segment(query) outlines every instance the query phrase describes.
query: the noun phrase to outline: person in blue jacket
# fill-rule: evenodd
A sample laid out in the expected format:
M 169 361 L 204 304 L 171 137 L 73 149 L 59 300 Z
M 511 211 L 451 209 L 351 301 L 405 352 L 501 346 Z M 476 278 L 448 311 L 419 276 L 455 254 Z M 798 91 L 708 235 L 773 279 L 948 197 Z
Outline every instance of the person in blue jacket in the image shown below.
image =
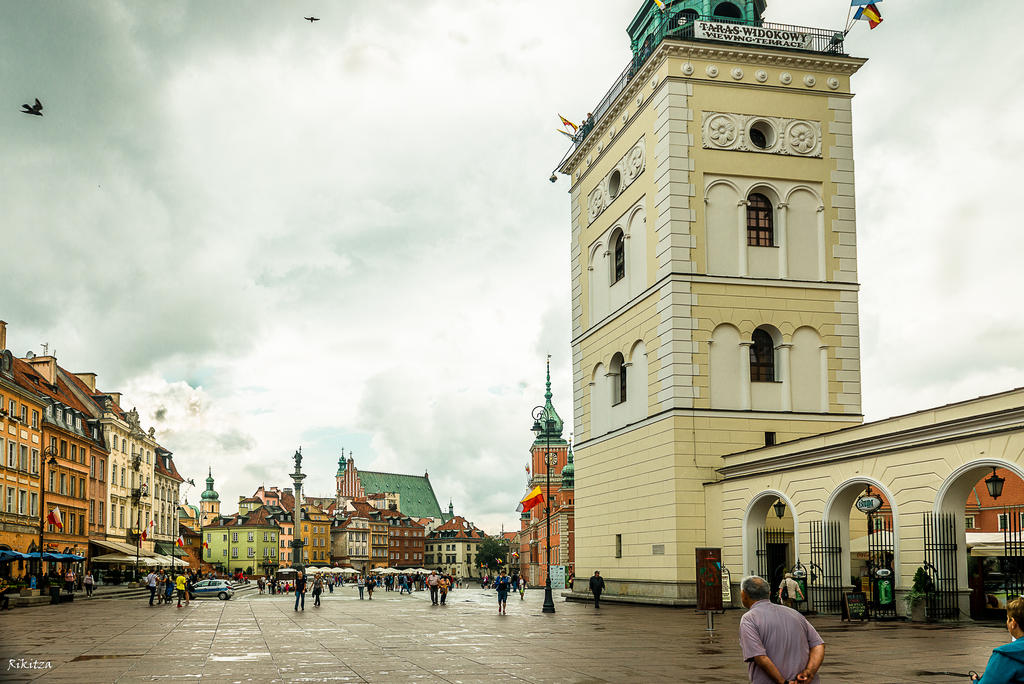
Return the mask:
M 977 681 L 983 684 L 1010 684 L 1014 682 L 1024 682 L 1024 628 L 1024 598 L 1017 598 L 1007 603 L 1007 618 L 1006 622 L 1007 630 L 1014 640 L 1007 644 L 995 648 L 985 669 L 984 674 L 980 679 L 976 676 L 972 677 L 972 681 Z

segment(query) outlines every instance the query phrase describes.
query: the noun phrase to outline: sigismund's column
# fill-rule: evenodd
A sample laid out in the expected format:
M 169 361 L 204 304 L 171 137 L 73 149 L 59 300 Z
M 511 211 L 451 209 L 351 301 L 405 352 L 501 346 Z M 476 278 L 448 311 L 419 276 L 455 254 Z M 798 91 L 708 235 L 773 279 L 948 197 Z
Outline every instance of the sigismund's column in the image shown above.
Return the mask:
M 303 542 L 301 532 L 302 483 L 306 476 L 301 471 L 301 447 L 294 453 L 295 467 L 291 477 L 294 489 L 293 533 L 292 545 L 293 549 L 292 556 L 292 564 L 296 571 L 302 571 L 302 550 Z

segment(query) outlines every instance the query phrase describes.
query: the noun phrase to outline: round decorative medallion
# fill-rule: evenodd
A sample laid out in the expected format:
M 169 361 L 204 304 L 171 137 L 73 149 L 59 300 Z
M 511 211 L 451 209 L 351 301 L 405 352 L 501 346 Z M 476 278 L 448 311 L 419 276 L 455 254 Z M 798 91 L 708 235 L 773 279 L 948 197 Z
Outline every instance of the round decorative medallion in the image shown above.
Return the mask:
M 727 147 L 731 145 L 735 142 L 737 135 L 737 128 L 732 118 L 727 115 L 717 114 L 708 119 L 706 127 L 708 137 L 717 147 Z
M 708 65 L 705 70 L 707 75 L 712 78 L 716 78 L 719 73 L 719 68 L 715 65 Z
M 658 79 L 657 76 L 653 76 L 651 80 L 651 85 L 652 89 L 656 87 L 658 83 Z
M 694 73 L 694 68 L 691 63 L 687 62 L 681 66 L 681 70 L 684 75 L 689 76 Z
M 641 93 L 637 95 L 636 102 L 638 106 L 642 104 L 643 100 L 643 94 Z
M 803 83 L 808 87 L 813 87 L 816 83 L 816 78 L 812 75 L 808 74 L 803 77 Z
M 827 78 L 827 84 L 829 88 L 834 90 L 838 88 L 840 84 L 838 79 L 834 77 Z
M 768 76 L 767 72 L 762 69 L 755 72 L 755 77 L 757 81 L 763 83 L 767 80 Z
M 818 136 L 816 130 L 808 122 L 797 121 L 790 124 L 786 132 L 786 137 L 789 144 L 793 151 L 799 154 L 808 154 L 814 151 L 818 143 Z
M 792 75 L 788 72 L 782 72 L 779 77 L 780 82 L 784 85 L 789 85 L 792 81 Z
M 629 115 L 628 110 L 624 110 L 622 116 L 622 122 L 624 123 L 628 121 L 628 119 Z
M 612 125 L 609 129 L 609 138 L 614 138 L 614 137 L 616 133 L 616 128 Z
M 644 152 L 642 146 L 636 146 L 632 151 L 629 156 L 627 171 L 630 178 L 632 178 L 639 174 L 643 167 L 644 163 Z
M 738 67 L 736 67 L 731 70 L 731 76 L 736 80 L 742 80 L 744 73 L 742 69 Z

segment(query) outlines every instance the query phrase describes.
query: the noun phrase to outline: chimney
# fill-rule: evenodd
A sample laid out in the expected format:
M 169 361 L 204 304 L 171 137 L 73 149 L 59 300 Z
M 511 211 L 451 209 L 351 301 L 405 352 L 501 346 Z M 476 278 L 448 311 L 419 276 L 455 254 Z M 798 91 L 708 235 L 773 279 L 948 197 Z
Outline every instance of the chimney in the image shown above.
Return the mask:
M 34 357 L 25 359 L 32 367 L 34 371 L 40 375 L 49 385 L 55 386 L 57 377 L 57 368 L 56 359 L 51 356 L 36 356 Z
M 6 350 L 6 329 L 7 325 L 6 321 L 0 320 L 0 351 Z
M 122 396 L 120 392 L 106 392 L 118 406 L 120 406 L 121 396 Z
M 97 373 L 86 372 L 84 373 L 75 373 L 74 375 L 86 385 L 91 393 L 96 393 L 96 385 Z

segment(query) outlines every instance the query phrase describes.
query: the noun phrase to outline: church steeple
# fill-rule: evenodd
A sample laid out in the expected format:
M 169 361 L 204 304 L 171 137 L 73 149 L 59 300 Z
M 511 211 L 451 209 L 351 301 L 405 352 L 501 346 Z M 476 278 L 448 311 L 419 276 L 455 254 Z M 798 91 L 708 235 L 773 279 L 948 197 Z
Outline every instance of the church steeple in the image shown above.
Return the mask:
M 553 406 L 552 399 L 550 368 L 550 355 L 548 355 L 546 371 L 546 386 L 544 410 L 547 420 L 541 419 L 541 428 L 535 441 L 535 445 L 544 444 L 566 444 L 562 437 L 564 423 Z

